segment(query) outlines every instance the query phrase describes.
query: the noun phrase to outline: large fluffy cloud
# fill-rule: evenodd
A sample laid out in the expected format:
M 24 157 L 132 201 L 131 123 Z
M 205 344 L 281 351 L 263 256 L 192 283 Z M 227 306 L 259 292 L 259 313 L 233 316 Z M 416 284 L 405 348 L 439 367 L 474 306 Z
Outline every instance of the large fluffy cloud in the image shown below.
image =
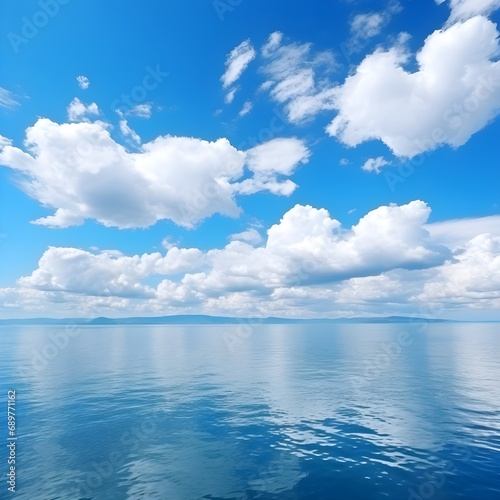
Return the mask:
M 483 307 L 485 302 L 494 307 L 500 307 L 500 237 L 493 237 L 489 232 L 477 236 L 455 251 L 453 258 L 440 268 L 436 276 L 425 284 L 423 292 L 417 297 L 421 300 L 464 305 L 474 308 Z
M 404 314 L 455 316 L 457 311 L 494 310 L 500 308 L 500 234 L 493 218 L 426 224 L 430 208 L 420 200 L 401 206 L 382 206 L 368 213 L 352 228 L 344 228 L 323 209 L 297 205 L 284 214 L 281 220 L 268 229 L 265 243 L 254 229 L 233 236 L 232 241 L 223 248 L 205 251 L 168 245 L 168 252 L 129 256 L 113 251 L 91 252 L 79 249 L 51 247 L 43 255 L 33 273 L 20 279 L 17 288 L 0 289 L 0 309 L 14 311 L 59 313 L 67 316 L 69 311 L 90 315 L 157 315 L 181 313 L 199 313 L 247 316 L 282 316 L 293 317 Z M 450 227 L 456 230 L 460 244 L 448 232 Z
M 500 105 L 500 64 L 497 60 L 498 50 L 498 33 L 495 25 L 485 17 L 477 16 L 431 34 L 416 56 L 418 69 L 414 72 L 405 69 L 411 57 L 402 40 L 390 50 L 378 50 L 366 57 L 356 70 L 335 92 L 333 101 L 339 113 L 327 129 L 329 134 L 338 138 L 346 145 L 355 146 L 367 140 L 380 139 L 398 156 L 410 157 L 445 144 L 457 147 L 463 144 L 497 115 Z
M 395 268 L 418 269 L 436 266 L 450 256 L 447 249 L 431 242 L 428 232 L 423 228 L 431 209 L 420 200 L 402 206 L 393 205 L 381 207 L 369 213 L 350 229 L 342 229 L 340 222 L 331 218 L 327 211 L 309 206 L 296 205 L 284 215 L 280 222 L 269 228 L 265 246 L 255 248 L 241 237 L 235 238 L 224 249 L 216 249 L 203 253 L 196 249 L 171 248 L 164 257 L 158 253 L 129 257 L 108 252 L 95 255 L 86 251 L 70 248 L 49 248 L 40 260 L 38 269 L 30 276 L 20 279 L 19 285 L 49 291 L 61 291 L 105 295 L 112 294 L 122 296 L 151 294 L 152 290 L 142 284 L 143 280 L 152 275 L 182 274 L 181 284 L 211 297 L 230 291 L 264 291 L 268 293 L 277 287 L 334 282 L 358 276 L 376 275 Z
M 236 217 L 240 212 L 235 200 L 235 193 L 249 194 L 259 191 L 288 195 L 297 187 L 292 181 L 277 179 L 291 173 L 298 164 L 307 160 L 309 152 L 303 142 L 296 139 L 276 139 L 251 150 L 247 153 L 238 150 L 225 139 L 210 142 L 196 138 L 161 136 L 141 146 L 138 152 L 131 153 L 110 136 L 110 126 L 100 121 L 65 124 L 57 124 L 48 119 L 39 119 L 27 132 L 24 151 L 3 141 L 0 153 L 0 162 L 21 174 L 20 186 L 32 197 L 45 206 L 56 208 L 55 214 L 35 221 L 35 223 L 53 227 L 65 227 L 81 223 L 86 219 L 94 219 L 104 225 L 125 228 L 149 226 L 162 219 L 169 219 L 186 228 L 190 228 L 203 219 L 217 213 Z M 137 144 L 140 138 L 128 128 L 122 126 L 122 132 L 131 135 Z M 274 155 L 272 160 L 264 157 L 266 153 Z M 241 187 L 242 181 L 247 183 L 247 190 Z M 244 168 L 248 157 L 248 169 Z
M 39 267 L 28 277 L 22 278 L 18 281 L 21 286 L 44 291 L 60 291 L 99 296 L 144 297 L 154 295 L 154 290 L 148 286 L 142 285 L 141 280 L 153 275 L 171 275 L 195 270 L 203 265 L 204 257 L 201 251 L 197 249 L 185 249 L 171 248 L 164 257 L 160 253 L 146 254 L 132 257 L 117 255 L 113 252 L 104 252 L 97 254 L 73 248 L 50 247 L 43 255 L 39 262 Z

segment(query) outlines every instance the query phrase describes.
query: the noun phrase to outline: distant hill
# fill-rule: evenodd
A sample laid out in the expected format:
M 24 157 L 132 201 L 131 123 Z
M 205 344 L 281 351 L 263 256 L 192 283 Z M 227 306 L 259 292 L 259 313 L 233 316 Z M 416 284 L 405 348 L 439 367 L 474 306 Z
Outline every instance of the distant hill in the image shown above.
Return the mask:
M 101 317 L 90 319 L 75 318 L 57 319 L 45 318 L 23 319 L 0 319 L 0 325 L 63 325 L 67 324 L 90 325 L 132 325 L 189 324 L 193 325 L 212 324 L 239 324 L 244 323 L 249 324 L 320 324 L 343 323 L 400 323 L 431 322 L 435 323 L 456 322 L 453 320 L 398 316 L 380 317 L 338 318 L 333 319 L 327 318 L 299 319 L 269 317 L 265 318 L 242 318 L 202 315 L 174 315 L 172 316 L 113 318 Z

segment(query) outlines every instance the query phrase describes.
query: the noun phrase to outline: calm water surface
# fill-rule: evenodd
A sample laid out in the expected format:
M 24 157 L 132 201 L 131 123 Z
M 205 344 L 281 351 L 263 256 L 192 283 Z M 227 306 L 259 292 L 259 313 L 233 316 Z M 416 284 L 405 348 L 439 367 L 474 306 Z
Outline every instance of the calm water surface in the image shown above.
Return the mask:
M 490 324 L 335 325 L 328 326 L 308 325 L 270 325 L 243 329 L 237 326 L 131 326 L 80 327 L 74 331 L 63 327 L 0 327 L 0 385 L 3 392 L 0 419 L 2 441 L 7 437 L 6 401 L 8 388 L 17 390 L 17 494 L 8 494 L 6 480 L 2 480 L 0 497 L 27 500 L 119 499 L 211 500 L 234 499 L 500 499 L 500 325 Z M 7 470 L 7 448 L 2 445 L 0 469 L 4 478 Z

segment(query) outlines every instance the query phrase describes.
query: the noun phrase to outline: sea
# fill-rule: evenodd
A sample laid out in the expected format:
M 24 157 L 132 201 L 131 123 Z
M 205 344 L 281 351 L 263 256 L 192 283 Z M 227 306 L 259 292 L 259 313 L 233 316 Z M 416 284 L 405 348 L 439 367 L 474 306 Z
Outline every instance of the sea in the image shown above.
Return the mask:
M 243 323 L 231 325 L 0 326 L 0 376 L 1 498 L 20 500 L 137 500 L 364 499 L 460 499 L 481 500 L 500 499 L 500 323 L 303 324 L 271 325 Z

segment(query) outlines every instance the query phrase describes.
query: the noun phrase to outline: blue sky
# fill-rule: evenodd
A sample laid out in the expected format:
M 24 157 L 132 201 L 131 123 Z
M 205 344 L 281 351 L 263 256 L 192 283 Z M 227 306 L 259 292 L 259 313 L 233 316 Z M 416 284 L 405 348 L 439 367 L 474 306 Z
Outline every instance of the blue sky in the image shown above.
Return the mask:
M 494 147 L 499 133 L 500 77 L 497 0 L 475 1 L 297 1 L 251 0 L 114 2 L 60 0 L 3 3 L 0 25 L 0 154 L 2 259 L 0 316 L 113 316 L 197 313 L 243 316 L 280 316 L 301 317 L 412 314 L 469 319 L 500 319 L 500 206 L 498 162 Z

